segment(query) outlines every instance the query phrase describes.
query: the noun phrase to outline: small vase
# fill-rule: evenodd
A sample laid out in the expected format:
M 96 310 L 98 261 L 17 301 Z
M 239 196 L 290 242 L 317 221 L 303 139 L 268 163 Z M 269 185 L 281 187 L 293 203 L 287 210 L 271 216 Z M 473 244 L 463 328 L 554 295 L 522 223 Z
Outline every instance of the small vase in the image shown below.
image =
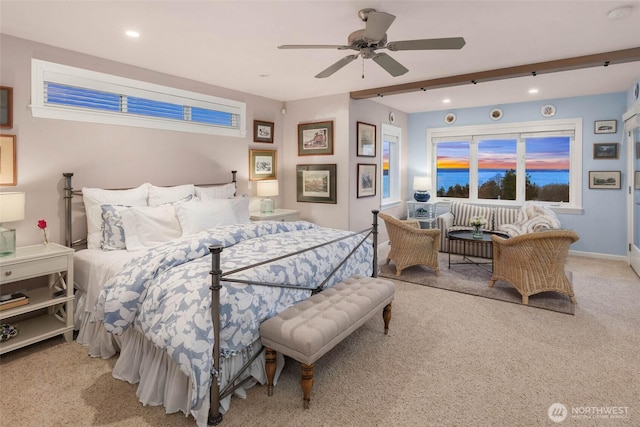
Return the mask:
M 43 245 L 46 246 L 50 243 L 49 242 L 47 234 L 46 229 L 41 229 L 43 230 L 44 240 Z
M 483 235 L 482 225 L 474 225 L 473 228 L 473 238 L 476 239 L 482 239 Z

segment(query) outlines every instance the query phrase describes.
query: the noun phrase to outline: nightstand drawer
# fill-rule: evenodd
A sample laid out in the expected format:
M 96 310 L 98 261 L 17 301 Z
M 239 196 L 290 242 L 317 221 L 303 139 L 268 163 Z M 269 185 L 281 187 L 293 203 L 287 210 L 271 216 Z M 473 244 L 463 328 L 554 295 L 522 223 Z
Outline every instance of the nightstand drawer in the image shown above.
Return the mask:
M 65 255 L 53 257 L 45 258 L 36 261 L 24 262 L 17 262 L 13 264 L 0 266 L 0 281 L 3 283 L 7 283 L 58 272 L 67 270 L 68 257 Z

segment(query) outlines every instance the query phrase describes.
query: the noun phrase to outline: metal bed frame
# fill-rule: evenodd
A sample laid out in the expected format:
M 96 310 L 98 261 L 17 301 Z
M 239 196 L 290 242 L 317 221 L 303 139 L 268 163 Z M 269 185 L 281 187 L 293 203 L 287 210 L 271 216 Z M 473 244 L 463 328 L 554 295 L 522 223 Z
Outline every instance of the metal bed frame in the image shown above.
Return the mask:
M 378 210 L 372 210 L 373 219 L 371 227 L 356 233 L 341 237 L 328 242 L 278 257 L 230 271 L 222 272 L 220 259 L 223 248 L 222 246 L 210 246 L 209 250 L 211 254 L 211 316 L 213 323 L 214 342 L 213 353 L 213 366 L 211 375 L 210 398 L 210 406 L 207 421 L 208 425 L 219 425 L 223 419 L 223 415 L 220 411 L 220 401 L 251 380 L 250 376 L 237 383 L 238 379 L 264 350 L 260 350 L 250 357 L 236 375 L 230 379 L 227 385 L 221 390 L 220 377 L 220 291 L 222 287 L 222 277 L 227 282 L 242 283 L 263 286 L 271 286 L 300 289 L 300 287 L 288 284 L 270 283 L 258 283 L 254 281 L 235 279 L 229 276 L 235 273 L 306 252 L 360 234 L 362 239 L 353 249 L 331 272 L 321 283 L 312 290 L 312 294 L 320 292 L 329 280 L 347 261 L 355 252 L 363 244 L 371 237 L 373 249 L 372 272 L 372 277 L 377 277 L 378 258 L 377 254 L 378 238 Z M 69 247 L 79 246 L 86 243 L 86 239 L 72 240 L 72 198 L 76 195 L 82 195 L 81 191 L 73 190 L 72 183 L 73 173 L 64 173 L 65 181 L 64 191 L 66 232 L 65 237 L 65 244 Z M 237 185 L 236 176 L 237 171 L 232 171 L 232 182 Z M 226 183 L 196 185 L 202 187 L 228 184 Z
M 212 255 L 211 264 L 211 314 L 212 319 L 219 319 L 221 281 L 223 277 L 226 282 L 242 283 L 261 286 L 271 286 L 300 289 L 301 287 L 287 284 L 258 282 L 253 281 L 234 279 L 229 276 L 235 273 L 306 252 L 354 236 L 351 234 L 308 248 L 278 257 L 223 273 L 220 267 L 220 258 L 223 248 L 222 246 L 210 246 L 209 249 Z M 210 390 L 210 404 L 208 418 L 208 425 L 219 425 L 224 418 L 220 410 L 220 401 L 226 397 L 235 390 L 251 379 L 251 376 L 236 384 L 237 380 L 242 374 L 264 350 L 256 352 L 222 390 L 220 389 L 219 370 L 220 365 L 219 328 L 220 321 L 213 322 L 214 337 L 212 380 Z M 337 265 L 321 283 L 312 290 L 312 294 L 320 292 L 328 281 L 360 246 L 366 242 L 367 238 L 371 236 L 373 244 L 372 277 L 377 277 L 377 266 L 378 210 L 372 210 L 373 218 L 372 227 L 356 233 L 362 236 L 360 241 L 344 259 Z

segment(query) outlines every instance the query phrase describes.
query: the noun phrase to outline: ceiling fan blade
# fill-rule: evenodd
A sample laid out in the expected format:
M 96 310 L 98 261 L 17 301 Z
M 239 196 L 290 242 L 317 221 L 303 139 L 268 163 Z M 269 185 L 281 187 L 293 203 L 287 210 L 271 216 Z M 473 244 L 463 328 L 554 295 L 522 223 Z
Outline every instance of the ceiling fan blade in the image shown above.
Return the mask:
M 371 11 L 368 14 L 366 22 L 366 26 L 364 32 L 363 37 L 365 41 L 373 42 L 377 42 L 383 39 L 388 29 L 395 19 L 395 16 L 384 12 Z
M 392 51 L 411 50 L 434 50 L 457 49 L 461 49 L 466 43 L 463 37 L 455 37 L 451 38 L 442 38 L 430 39 L 412 40 L 389 42 L 386 46 L 387 49 Z
M 390 74 L 394 77 L 402 75 L 410 71 L 390 56 L 385 53 L 379 53 L 372 57 L 373 60 Z
M 325 78 L 330 76 L 357 58 L 360 54 L 355 54 L 353 55 L 348 55 L 324 70 L 315 76 L 315 78 Z
M 282 45 L 277 47 L 280 49 L 337 49 L 341 50 L 352 49 L 354 48 L 350 46 L 340 45 Z

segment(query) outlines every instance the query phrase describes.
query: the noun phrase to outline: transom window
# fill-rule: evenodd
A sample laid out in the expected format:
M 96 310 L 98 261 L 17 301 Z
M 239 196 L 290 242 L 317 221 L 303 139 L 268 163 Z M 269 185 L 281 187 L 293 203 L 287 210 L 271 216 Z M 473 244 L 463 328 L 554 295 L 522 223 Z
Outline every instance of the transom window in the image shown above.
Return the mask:
M 427 134 L 430 156 L 428 160 L 434 170 L 436 194 L 439 199 L 461 199 L 486 203 L 520 203 L 531 200 L 577 208 L 581 208 L 581 135 L 582 123 L 581 119 L 550 121 L 435 129 L 430 129 Z
M 32 87 L 34 95 L 32 109 L 34 117 L 43 117 L 164 129 L 201 133 L 244 137 L 246 133 L 246 107 L 244 103 L 115 76 L 32 59 Z

